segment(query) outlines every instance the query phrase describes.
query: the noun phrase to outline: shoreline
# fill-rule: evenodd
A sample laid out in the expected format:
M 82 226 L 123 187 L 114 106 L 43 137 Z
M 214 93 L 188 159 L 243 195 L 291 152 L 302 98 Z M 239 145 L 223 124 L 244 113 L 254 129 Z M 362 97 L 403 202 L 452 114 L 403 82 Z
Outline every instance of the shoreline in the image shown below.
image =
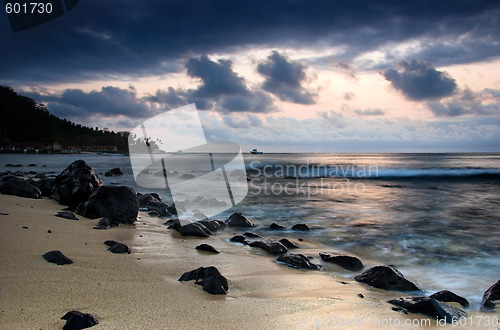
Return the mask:
M 376 289 L 327 272 L 294 269 L 277 263 L 267 254 L 239 244 L 227 242 L 234 229 L 228 228 L 222 233 L 204 239 L 180 237 L 176 232 L 167 230 L 160 219 L 141 212 L 135 225 L 124 225 L 106 230 L 91 229 L 99 222 L 79 216 L 79 222 L 53 216 L 65 207 L 50 199 L 35 200 L 0 194 L 0 212 L 9 214 L 0 216 L 1 263 L 0 278 L 0 326 L 8 328 L 61 328 L 65 322 L 59 319 L 69 310 L 77 310 L 94 315 L 100 323 L 93 328 L 199 328 L 216 327 L 233 328 L 250 327 L 269 328 L 273 327 L 308 328 L 320 325 L 331 328 L 337 320 L 350 328 L 379 327 L 387 327 L 389 322 L 430 322 L 431 328 L 438 327 L 435 320 L 425 316 L 411 313 L 406 315 L 392 310 L 387 300 L 406 295 L 401 292 Z M 229 282 L 228 295 L 211 296 L 192 282 L 177 282 L 180 275 L 202 266 L 216 266 Z M 60 250 L 75 262 L 70 265 L 60 266 L 46 262 L 41 256 L 49 250 Z M 102 242 L 110 239 L 127 244 L 132 250 L 132 254 L 112 254 Z M 215 255 L 195 250 L 195 246 L 202 243 L 211 244 L 222 252 Z M 498 316 L 498 312 L 490 314 L 467 310 L 470 318 L 477 314 Z

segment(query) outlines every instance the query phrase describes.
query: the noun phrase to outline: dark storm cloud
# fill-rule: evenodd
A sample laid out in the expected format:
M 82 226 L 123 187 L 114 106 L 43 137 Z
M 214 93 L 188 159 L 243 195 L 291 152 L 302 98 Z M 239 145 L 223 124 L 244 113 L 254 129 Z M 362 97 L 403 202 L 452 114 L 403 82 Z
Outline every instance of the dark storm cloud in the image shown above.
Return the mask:
M 182 58 L 186 53 L 205 54 L 232 50 L 247 46 L 279 47 L 284 46 L 310 47 L 318 44 L 343 47 L 345 51 L 342 56 L 349 62 L 355 56 L 364 52 L 377 49 L 386 44 L 424 38 L 428 40 L 419 57 L 437 64 L 439 60 L 449 63 L 484 60 L 500 54 L 499 36 L 497 19 L 500 15 L 500 1 L 441 0 L 377 1 L 366 0 L 350 1 L 311 0 L 307 1 L 243 1 L 221 0 L 193 1 L 178 0 L 162 1 L 130 1 L 109 0 L 105 1 L 82 1 L 70 12 L 46 24 L 14 34 L 10 31 L 6 15 L 0 15 L 0 37 L 2 41 L 2 51 L 0 55 L 0 69 L 3 81 L 28 83 L 81 81 L 95 79 L 141 76 L 182 70 Z M 445 45 L 441 40 L 454 40 Z
M 187 93 L 181 90 L 177 90 L 172 87 L 168 87 L 166 91 L 161 90 L 157 90 L 155 94 L 144 97 L 144 100 L 155 103 L 162 104 L 166 105 L 171 108 L 175 108 L 183 106 L 189 104 L 187 97 Z
M 188 75 L 192 77 L 197 77 L 201 79 L 203 83 L 197 90 L 192 93 L 194 97 L 216 97 L 224 95 L 247 95 L 249 92 L 246 87 L 242 78 L 235 74 L 231 67 L 232 65 L 231 61 L 227 60 L 219 60 L 216 62 L 212 61 L 205 55 L 198 58 L 190 58 L 187 62 L 186 66 Z
M 270 112 L 277 111 L 277 109 L 273 104 L 271 97 L 267 94 L 263 92 L 259 91 L 255 91 L 248 95 L 239 95 L 223 97 L 214 109 L 214 110 L 222 112 L 241 112 L 266 113 Z
M 404 61 L 400 63 L 403 70 L 401 72 L 394 69 L 387 69 L 383 74 L 386 79 L 391 82 L 392 86 L 396 89 L 402 92 L 407 99 L 417 101 L 439 99 L 452 95 L 456 91 L 457 87 L 454 79 L 450 77 L 447 73 L 436 70 L 430 62 L 414 59 L 412 59 L 408 62 Z
M 122 89 L 114 87 L 104 87 L 99 91 L 85 92 L 79 89 L 66 89 L 60 94 L 44 94 L 36 91 L 20 93 L 32 98 L 38 103 L 46 103 L 50 112 L 55 115 L 66 118 L 89 118 L 93 116 L 112 117 L 123 115 L 132 118 L 143 118 L 155 115 L 155 109 L 150 107 L 144 100 L 138 99 L 134 89 Z
M 263 89 L 277 96 L 283 101 L 285 101 L 302 104 L 314 104 L 313 94 L 306 90 L 301 84 L 306 78 L 305 69 L 306 71 L 306 66 L 298 62 L 289 61 L 289 60 L 278 52 L 274 51 L 265 62 L 259 64 L 257 69 L 259 73 L 263 75 L 266 79 L 262 85 Z
M 191 89 L 185 90 L 169 87 L 167 91 L 158 90 L 155 95 L 145 97 L 146 101 L 162 104 L 172 108 L 191 103 L 196 103 L 198 110 L 213 110 L 221 112 L 246 112 L 263 113 L 277 110 L 273 103 L 272 98 L 267 94 L 259 90 L 253 90 L 247 87 L 246 81 L 232 70 L 232 63 L 228 60 L 224 60 L 212 61 L 207 55 L 189 58 L 186 63 L 186 67 L 188 75 L 194 78 L 199 78 L 201 82 L 200 86 L 196 89 Z

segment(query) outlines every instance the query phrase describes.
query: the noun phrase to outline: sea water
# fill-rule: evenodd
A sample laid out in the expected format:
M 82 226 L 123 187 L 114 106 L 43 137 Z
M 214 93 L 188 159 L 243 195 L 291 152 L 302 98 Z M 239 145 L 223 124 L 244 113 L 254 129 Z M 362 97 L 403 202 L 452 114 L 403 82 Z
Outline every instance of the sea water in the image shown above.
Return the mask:
M 241 202 L 215 218 L 225 219 L 234 212 L 241 212 L 257 225 L 256 232 L 264 236 L 274 235 L 266 229 L 274 222 L 288 228 L 279 235 L 293 239 L 304 238 L 317 243 L 317 250 L 347 253 L 360 257 L 367 267 L 379 264 L 394 264 L 403 274 L 429 294 L 439 290 L 448 289 L 469 299 L 473 308 L 478 308 L 483 292 L 500 278 L 500 153 L 447 154 L 280 154 L 244 155 L 249 187 L 248 196 Z M 2 154 L 0 160 L 0 171 L 32 171 L 57 174 L 73 161 L 79 159 L 85 160 L 103 180 L 104 184 L 132 186 L 138 192 L 157 192 L 168 202 L 172 200 L 168 189 L 149 189 L 135 185 L 128 156 L 110 154 L 46 155 Z M 105 177 L 103 173 L 114 167 L 120 167 L 124 172 L 123 176 Z M 305 223 L 314 229 L 308 232 L 292 231 L 290 227 L 298 223 Z M 356 274 L 328 267 L 342 276 L 353 278 Z M 25 165 L 18 168 L 4 167 L 9 163 Z M 33 162 L 37 167 L 26 167 Z

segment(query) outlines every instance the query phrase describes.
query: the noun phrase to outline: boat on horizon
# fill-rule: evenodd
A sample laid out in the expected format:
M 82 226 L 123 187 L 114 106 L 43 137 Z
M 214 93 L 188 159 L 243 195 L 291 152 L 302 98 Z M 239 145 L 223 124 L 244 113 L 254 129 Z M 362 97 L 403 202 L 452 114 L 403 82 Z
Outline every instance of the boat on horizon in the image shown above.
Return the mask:
M 259 151 L 255 148 L 251 150 L 250 153 L 253 154 L 263 154 L 263 152 L 261 151 Z

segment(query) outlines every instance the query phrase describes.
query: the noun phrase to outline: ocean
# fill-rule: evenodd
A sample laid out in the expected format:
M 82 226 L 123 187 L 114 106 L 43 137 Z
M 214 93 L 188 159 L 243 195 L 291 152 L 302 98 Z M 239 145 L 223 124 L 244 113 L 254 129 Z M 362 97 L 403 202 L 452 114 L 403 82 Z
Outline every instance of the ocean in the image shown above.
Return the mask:
M 379 153 L 361 154 L 280 154 L 244 155 L 249 190 L 242 202 L 213 218 L 225 219 L 234 212 L 240 212 L 257 225 L 255 232 L 263 236 L 284 236 L 293 239 L 303 238 L 307 243 L 303 253 L 316 254 L 323 251 L 340 252 L 358 256 L 367 267 L 379 264 L 394 264 L 408 279 L 414 282 L 427 294 L 446 289 L 468 298 L 473 309 L 479 308 L 483 292 L 500 278 L 500 153 L 384 154 Z M 150 189 L 137 186 L 133 177 L 129 157 L 125 155 L 101 154 L 59 155 L 1 154 L 0 171 L 32 171 L 57 174 L 73 161 L 79 159 L 85 160 L 103 180 L 104 184 L 127 185 L 139 192 L 158 192 L 165 201 L 171 201 L 170 192 L 164 189 Z M 327 265 L 325 270 L 346 278 L 352 278 L 357 274 Z M 105 177 L 103 172 L 118 166 L 125 172 L 123 176 Z M 314 229 L 308 232 L 293 231 L 289 228 L 296 223 L 305 223 Z M 266 229 L 274 222 L 286 227 L 285 231 L 278 233 Z M 5 167 L 9 163 L 25 165 L 19 168 Z M 38 165 L 29 168 L 30 162 Z

